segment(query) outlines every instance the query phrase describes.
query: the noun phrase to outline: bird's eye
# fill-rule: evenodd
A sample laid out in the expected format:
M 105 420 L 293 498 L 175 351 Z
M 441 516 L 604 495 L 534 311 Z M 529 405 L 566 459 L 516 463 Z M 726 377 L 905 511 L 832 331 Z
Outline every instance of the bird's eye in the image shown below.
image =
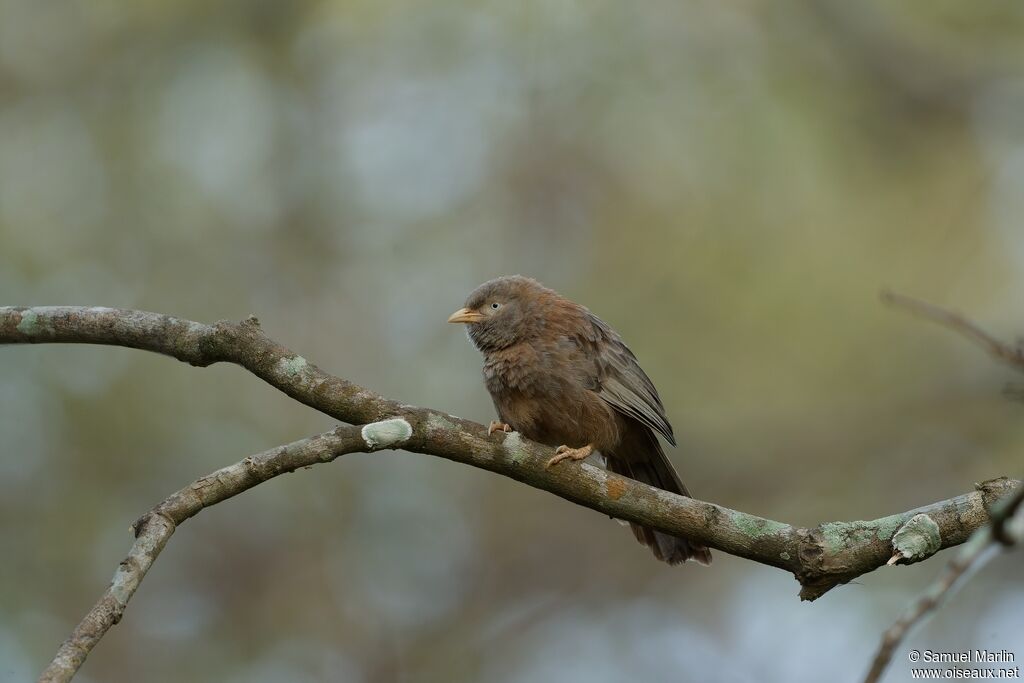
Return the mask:
M 500 308 L 501 304 L 497 302 L 493 302 L 490 307 L 495 310 L 499 308 Z

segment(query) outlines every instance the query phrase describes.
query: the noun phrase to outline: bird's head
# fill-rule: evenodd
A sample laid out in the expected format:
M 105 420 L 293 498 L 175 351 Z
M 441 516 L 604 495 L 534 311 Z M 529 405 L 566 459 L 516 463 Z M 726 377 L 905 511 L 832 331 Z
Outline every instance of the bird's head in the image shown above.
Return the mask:
M 555 293 L 531 278 L 516 275 L 493 279 L 477 287 L 468 297 L 463 308 L 459 309 L 448 318 L 448 323 L 462 323 L 466 325 L 469 338 L 481 352 L 496 351 L 513 345 L 535 334 L 542 324 L 541 312 L 544 301 Z

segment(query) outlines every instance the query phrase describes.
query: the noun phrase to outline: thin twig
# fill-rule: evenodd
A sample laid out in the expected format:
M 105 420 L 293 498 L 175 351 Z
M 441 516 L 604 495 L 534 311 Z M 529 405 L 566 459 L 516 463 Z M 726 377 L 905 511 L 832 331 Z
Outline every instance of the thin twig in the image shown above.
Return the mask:
M 894 307 L 903 309 L 909 312 L 955 331 L 985 348 L 993 357 L 1024 371 L 1024 349 L 1004 343 L 987 332 L 970 320 L 960 314 L 921 300 L 884 289 L 881 294 L 882 301 Z
M 329 462 L 346 453 L 370 450 L 357 427 L 340 427 L 333 431 L 308 438 L 252 456 L 200 479 L 173 494 L 138 520 L 133 526 L 136 538 L 126 558 L 121 561 L 108 588 L 61 646 L 51 662 L 37 680 L 41 683 L 57 683 L 71 680 L 93 648 L 113 625 L 119 622 L 128 603 L 148 571 L 178 526 L 204 509 L 279 475 L 323 462 Z
M 896 649 L 914 627 L 932 613 L 965 575 L 982 566 L 993 553 L 988 552 L 995 546 L 1011 547 L 1020 540 L 1007 530 L 1007 521 L 1013 517 L 1024 500 L 1024 486 L 993 506 L 990 523 L 975 532 L 945 569 L 943 573 L 905 613 L 885 632 L 871 667 L 865 679 L 865 683 L 874 683 L 880 679 L 891 661 Z M 993 357 L 1019 370 L 1024 369 L 1024 348 L 1007 344 L 999 340 L 962 315 L 927 302 L 886 290 L 881 295 L 883 301 L 955 331 L 982 346 Z
M 940 576 L 922 595 L 884 634 L 880 645 L 864 683 L 878 683 L 892 659 L 896 650 L 910 631 L 936 609 L 963 577 L 981 567 L 993 553 L 987 552 L 999 546 L 1009 547 L 1020 540 L 1010 535 L 1006 522 L 1013 517 L 1024 499 L 1024 486 L 995 505 L 991 514 L 992 522 L 975 532 L 970 539 L 959 551 Z

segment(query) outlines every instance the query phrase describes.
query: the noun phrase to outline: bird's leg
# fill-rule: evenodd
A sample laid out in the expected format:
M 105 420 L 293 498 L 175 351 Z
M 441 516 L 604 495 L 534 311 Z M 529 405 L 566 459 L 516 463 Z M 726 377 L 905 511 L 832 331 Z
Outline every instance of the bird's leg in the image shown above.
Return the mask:
M 488 427 L 488 437 L 496 431 L 500 431 L 508 433 L 513 431 L 512 427 L 505 423 L 496 420 L 492 420 Z
M 591 443 L 579 448 L 571 448 L 566 445 L 559 446 L 556 450 L 556 455 L 549 459 L 545 465 L 545 468 L 549 468 L 563 460 L 570 459 L 574 461 L 579 461 L 583 460 L 592 454 L 594 447 Z

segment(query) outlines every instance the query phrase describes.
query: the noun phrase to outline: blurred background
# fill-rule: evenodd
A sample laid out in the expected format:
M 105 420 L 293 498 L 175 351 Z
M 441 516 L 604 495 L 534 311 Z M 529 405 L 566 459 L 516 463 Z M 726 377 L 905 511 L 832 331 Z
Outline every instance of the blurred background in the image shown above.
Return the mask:
M 601 2 L 51 2 L 0 0 L 0 304 L 89 304 L 148 309 L 202 321 L 258 315 L 270 335 L 326 369 L 393 398 L 486 422 L 495 416 L 480 379 L 480 356 L 446 319 L 475 285 L 498 274 L 527 273 L 591 308 L 621 332 L 657 384 L 681 445 L 670 454 L 697 497 L 792 524 L 879 517 L 970 491 L 975 481 L 1024 471 L 1024 406 L 1003 393 L 1019 377 L 952 333 L 888 309 L 877 300 L 883 286 L 963 311 L 1006 340 L 1024 332 L 1024 6 L 1017 2 L 797 3 Z M 508 480 L 427 456 L 388 452 L 358 456 L 278 479 L 203 513 L 177 533 L 118 624 L 87 659 L 81 681 L 854 681 L 863 675 L 882 632 L 950 558 L 875 573 L 803 605 L 792 576 L 717 552 L 713 568 L 663 566 L 612 520 Z M 332 427 L 334 423 L 231 366 L 196 369 L 156 355 L 114 348 L 0 346 L 0 681 L 31 680 L 101 592 L 130 545 L 129 522 L 183 484 L 252 453 Z M 898 653 L 888 681 L 907 680 L 906 649 L 1007 648 L 1024 658 L 1024 588 L 1020 552 L 990 564 Z

